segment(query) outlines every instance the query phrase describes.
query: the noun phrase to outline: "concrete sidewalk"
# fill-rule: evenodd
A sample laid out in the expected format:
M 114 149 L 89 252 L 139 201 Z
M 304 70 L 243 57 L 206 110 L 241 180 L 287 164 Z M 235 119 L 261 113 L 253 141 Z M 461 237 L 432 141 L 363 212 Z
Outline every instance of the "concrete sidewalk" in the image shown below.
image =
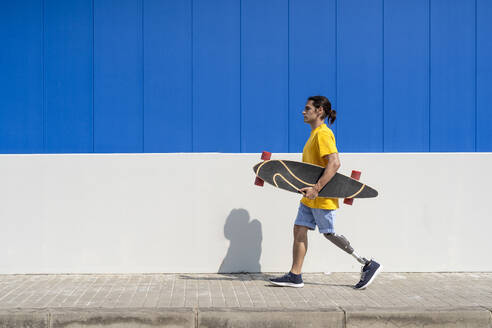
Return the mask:
M 273 274 L 140 274 L 0 275 L 0 327 L 253 327 L 257 328 L 264 327 L 492 327 L 492 273 L 382 273 L 368 289 L 362 291 L 351 288 L 359 280 L 359 273 L 334 273 L 330 274 L 304 274 L 305 287 L 300 289 L 271 286 L 266 280 Z

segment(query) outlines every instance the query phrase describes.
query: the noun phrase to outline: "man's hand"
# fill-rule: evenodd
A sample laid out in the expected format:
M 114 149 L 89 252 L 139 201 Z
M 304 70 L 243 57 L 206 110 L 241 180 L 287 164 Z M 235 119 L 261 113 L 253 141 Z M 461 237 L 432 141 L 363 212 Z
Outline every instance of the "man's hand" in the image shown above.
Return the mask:
M 318 197 L 319 192 L 333 177 L 340 166 L 340 162 L 339 160 L 338 153 L 333 153 L 323 157 L 327 160 L 327 164 L 323 173 L 323 174 L 318 181 L 313 187 L 307 187 L 300 189 L 300 192 L 307 198 L 312 200 Z
M 318 196 L 318 192 L 315 188 L 311 187 L 307 187 L 300 189 L 300 192 L 307 198 L 312 200 L 316 198 Z

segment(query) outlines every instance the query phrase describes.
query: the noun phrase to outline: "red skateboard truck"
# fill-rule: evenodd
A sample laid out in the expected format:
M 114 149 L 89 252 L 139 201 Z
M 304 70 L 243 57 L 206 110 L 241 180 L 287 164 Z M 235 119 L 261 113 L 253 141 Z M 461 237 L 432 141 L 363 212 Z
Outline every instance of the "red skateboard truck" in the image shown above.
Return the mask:
M 361 173 L 360 171 L 352 170 L 351 177 L 352 178 L 358 181 L 360 180 Z M 344 204 L 349 205 L 353 205 L 353 198 L 345 198 L 344 200 Z
M 270 160 L 271 158 L 271 153 L 266 151 L 263 151 L 261 157 L 261 158 L 263 161 Z M 257 176 L 255 180 L 254 184 L 258 186 L 264 186 L 264 180 L 263 180 Z

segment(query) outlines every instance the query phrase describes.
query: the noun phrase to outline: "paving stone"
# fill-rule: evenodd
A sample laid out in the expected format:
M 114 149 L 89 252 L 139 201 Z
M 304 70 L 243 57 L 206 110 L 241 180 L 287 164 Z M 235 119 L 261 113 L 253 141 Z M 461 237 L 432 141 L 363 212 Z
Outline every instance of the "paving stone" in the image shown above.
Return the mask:
M 492 302 L 492 273 L 382 273 L 367 290 L 353 290 L 353 283 L 358 280 L 358 273 L 336 273 L 328 274 L 303 274 L 306 287 L 298 289 L 272 286 L 267 279 L 278 274 L 117 274 L 4 275 L 0 275 L 0 312 L 0 327 L 13 327 L 22 322 L 41 327 L 46 324 L 46 314 L 55 313 L 59 316 L 69 310 L 86 314 L 92 311 L 109 310 L 109 317 L 114 318 L 119 313 L 135 310 L 133 314 L 143 313 L 144 320 L 142 325 L 159 322 L 155 309 L 170 309 L 177 311 L 183 308 L 192 308 L 199 314 L 203 309 L 220 311 L 230 309 L 237 313 L 247 309 L 256 321 L 265 314 L 254 314 L 265 310 L 276 311 L 285 310 L 294 313 L 316 309 L 324 311 L 331 308 L 347 312 L 347 326 L 384 327 L 399 326 L 411 322 L 418 328 L 417 316 L 430 327 L 438 322 L 445 322 L 449 327 L 486 325 L 491 316 Z M 227 321 L 220 321 L 226 325 L 240 325 L 236 319 L 245 314 L 235 314 Z M 281 321 L 288 326 L 296 321 Z M 460 321 L 461 314 L 464 319 Z

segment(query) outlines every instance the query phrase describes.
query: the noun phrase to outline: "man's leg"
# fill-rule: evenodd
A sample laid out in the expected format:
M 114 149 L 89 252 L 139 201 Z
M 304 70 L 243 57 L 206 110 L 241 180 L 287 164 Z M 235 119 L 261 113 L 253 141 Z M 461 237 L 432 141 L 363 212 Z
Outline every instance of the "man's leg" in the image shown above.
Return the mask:
M 291 271 L 285 275 L 281 277 L 270 279 L 270 282 L 274 284 L 279 286 L 300 287 L 304 286 L 301 273 L 303 261 L 307 250 L 307 231 L 309 228 L 305 226 L 294 225 L 293 260 Z
M 316 226 L 315 221 L 310 208 L 301 203 L 299 207 L 298 213 L 295 221 L 293 230 L 294 234 L 293 251 L 293 261 L 291 271 L 285 275 L 281 277 L 270 279 L 272 283 L 279 286 L 302 287 L 304 286 L 301 273 L 303 263 L 307 250 L 308 243 L 307 240 L 307 229 L 314 230 Z
M 348 240 L 342 235 L 338 235 L 334 233 L 325 233 L 324 236 L 333 243 L 340 248 L 346 252 L 354 257 L 357 261 L 363 265 L 365 265 L 368 261 L 365 257 L 361 257 L 356 253 Z
M 353 288 L 359 289 L 363 289 L 370 285 L 374 279 L 381 270 L 381 265 L 377 262 L 373 260 L 368 260 L 364 258 L 357 255 L 347 239 L 342 235 L 337 235 L 333 233 L 327 233 L 323 235 L 333 243 L 340 248 L 349 254 L 351 254 L 357 261 L 363 265 L 361 272 L 361 278 L 359 282 Z
M 291 272 L 295 274 L 301 274 L 303 262 L 307 251 L 308 246 L 308 242 L 307 235 L 308 227 L 295 225 L 293 230 L 294 234 L 293 251 L 293 262 Z

